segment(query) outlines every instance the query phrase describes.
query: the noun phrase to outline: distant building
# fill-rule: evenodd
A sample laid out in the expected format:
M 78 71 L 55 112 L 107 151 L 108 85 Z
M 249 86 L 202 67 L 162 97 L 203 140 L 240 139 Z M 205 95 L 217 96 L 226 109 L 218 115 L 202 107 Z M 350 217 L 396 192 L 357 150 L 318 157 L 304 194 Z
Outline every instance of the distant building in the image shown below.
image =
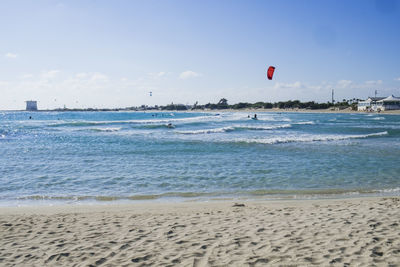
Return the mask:
M 381 111 L 388 110 L 399 110 L 400 108 L 400 97 L 395 97 L 392 95 L 381 100 L 377 101 L 376 108 L 376 110 L 383 110 Z
M 388 97 L 370 97 L 367 99 L 363 101 L 358 102 L 357 110 L 360 111 L 377 111 L 392 110 L 396 110 L 400 109 L 400 99 L 399 97 L 395 97 L 392 95 Z
M 365 111 L 373 109 L 373 107 L 375 107 L 377 103 L 377 101 L 384 99 L 386 97 L 367 97 L 369 98 L 363 101 L 358 102 L 358 106 L 357 107 L 358 111 Z
M 26 110 L 29 111 L 36 111 L 38 110 L 37 105 L 37 101 L 32 101 L 32 100 L 30 101 L 26 101 Z

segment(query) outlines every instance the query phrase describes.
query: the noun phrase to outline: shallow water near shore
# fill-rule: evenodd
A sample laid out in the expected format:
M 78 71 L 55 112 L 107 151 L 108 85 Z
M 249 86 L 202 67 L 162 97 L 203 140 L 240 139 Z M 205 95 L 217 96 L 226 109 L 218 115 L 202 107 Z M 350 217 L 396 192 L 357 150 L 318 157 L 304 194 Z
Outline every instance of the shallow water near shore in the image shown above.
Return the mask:
M 177 201 L 191 199 L 211 200 L 221 198 L 319 198 L 340 196 L 381 195 L 400 195 L 400 116 L 377 114 L 328 114 L 306 113 L 257 113 L 258 121 L 248 118 L 249 113 L 235 112 L 207 113 L 169 112 L 0 112 L 0 205 L 9 205 L 51 203 L 70 203 L 115 201 L 170 200 Z

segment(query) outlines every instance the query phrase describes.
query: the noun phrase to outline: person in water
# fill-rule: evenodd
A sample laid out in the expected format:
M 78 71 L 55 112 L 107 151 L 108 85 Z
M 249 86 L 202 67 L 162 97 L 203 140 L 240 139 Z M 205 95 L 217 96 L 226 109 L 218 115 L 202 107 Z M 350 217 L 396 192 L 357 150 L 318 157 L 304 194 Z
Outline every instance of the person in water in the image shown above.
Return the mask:
M 257 114 L 254 114 L 254 115 L 253 119 L 257 120 Z

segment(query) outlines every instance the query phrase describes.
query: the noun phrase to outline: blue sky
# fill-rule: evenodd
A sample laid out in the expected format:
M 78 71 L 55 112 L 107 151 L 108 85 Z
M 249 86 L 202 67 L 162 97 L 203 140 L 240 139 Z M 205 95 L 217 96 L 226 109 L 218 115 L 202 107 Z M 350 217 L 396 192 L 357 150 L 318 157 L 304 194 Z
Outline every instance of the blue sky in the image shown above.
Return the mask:
M 230 103 L 298 99 L 304 101 L 312 100 L 323 102 L 330 100 L 331 89 L 335 90 L 336 100 L 352 98 L 365 98 L 378 90 L 378 95 L 400 94 L 400 1 L 384 0 L 377 1 L 359 0 L 315 1 L 311 0 L 255 1 L 169 1 L 0 1 L 0 109 L 23 109 L 25 100 L 32 99 L 39 101 L 39 108 L 74 107 L 119 107 L 175 103 L 193 104 L 196 100 L 200 103 L 216 102 L 224 96 Z M 270 64 L 276 67 L 275 78 L 271 81 L 266 79 L 266 69 Z

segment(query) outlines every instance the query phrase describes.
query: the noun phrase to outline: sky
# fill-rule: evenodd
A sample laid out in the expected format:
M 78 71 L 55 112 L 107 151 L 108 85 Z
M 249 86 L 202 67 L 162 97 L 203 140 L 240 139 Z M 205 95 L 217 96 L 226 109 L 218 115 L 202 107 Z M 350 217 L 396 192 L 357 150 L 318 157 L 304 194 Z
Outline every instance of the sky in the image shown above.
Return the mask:
M 225 97 L 230 104 L 241 102 L 271 102 L 291 100 L 326 102 L 331 100 L 331 90 L 335 91 L 335 100 L 359 98 L 364 99 L 378 91 L 378 96 L 400 95 L 400 0 L 272 0 L 210 0 L 195 1 L 171 0 L 57 1 L 50 0 L 10 1 L 0 1 L 0 110 L 25 109 L 25 100 L 37 100 L 39 109 L 68 108 L 109 108 L 151 105 L 209 103 L 215 103 Z M 266 78 L 266 69 L 271 65 L 277 67 L 272 82 Z

